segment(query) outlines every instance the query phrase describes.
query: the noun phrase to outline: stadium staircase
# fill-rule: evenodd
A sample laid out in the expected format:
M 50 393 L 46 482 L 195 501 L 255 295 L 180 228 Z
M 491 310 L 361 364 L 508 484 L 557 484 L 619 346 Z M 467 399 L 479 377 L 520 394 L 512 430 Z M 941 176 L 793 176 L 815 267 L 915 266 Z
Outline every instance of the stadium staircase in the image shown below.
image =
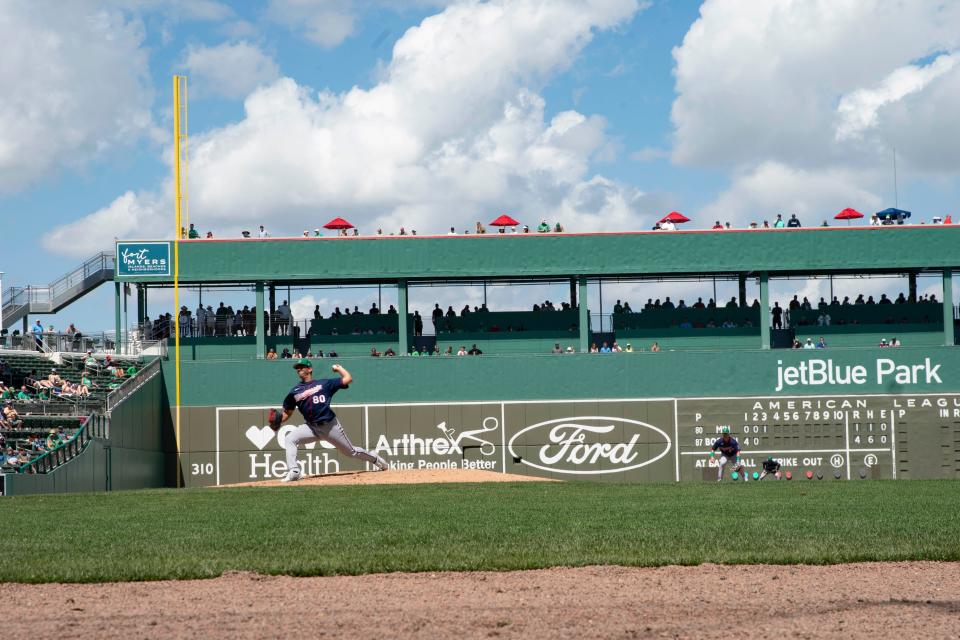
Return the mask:
M 114 277 L 115 258 L 111 253 L 101 252 L 68 273 L 47 285 L 29 285 L 25 287 L 10 287 L 3 291 L 1 299 L 3 327 L 8 327 L 32 314 L 50 314 L 56 312 Z

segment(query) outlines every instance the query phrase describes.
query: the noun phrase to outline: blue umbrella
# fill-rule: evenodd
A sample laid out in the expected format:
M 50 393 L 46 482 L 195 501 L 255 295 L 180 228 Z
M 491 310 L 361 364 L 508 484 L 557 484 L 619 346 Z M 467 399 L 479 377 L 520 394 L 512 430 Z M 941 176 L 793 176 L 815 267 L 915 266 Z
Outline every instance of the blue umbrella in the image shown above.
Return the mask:
M 898 209 L 894 208 L 887 208 L 887 209 L 880 211 L 876 213 L 877 217 L 881 219 L 896 219 L 902 216 L 905 218 L 911 218 L 911 212 Z

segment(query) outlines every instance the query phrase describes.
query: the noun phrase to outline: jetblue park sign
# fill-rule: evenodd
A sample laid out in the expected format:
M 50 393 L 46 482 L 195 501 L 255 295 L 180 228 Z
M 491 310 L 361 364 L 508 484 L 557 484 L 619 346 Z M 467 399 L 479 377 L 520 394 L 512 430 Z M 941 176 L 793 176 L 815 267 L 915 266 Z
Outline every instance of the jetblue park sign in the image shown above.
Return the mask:
M 169 242 L 119 242 L 116 247 L 116 275 L 120 277 L 159 276 L 172 276 L 171 246 Z

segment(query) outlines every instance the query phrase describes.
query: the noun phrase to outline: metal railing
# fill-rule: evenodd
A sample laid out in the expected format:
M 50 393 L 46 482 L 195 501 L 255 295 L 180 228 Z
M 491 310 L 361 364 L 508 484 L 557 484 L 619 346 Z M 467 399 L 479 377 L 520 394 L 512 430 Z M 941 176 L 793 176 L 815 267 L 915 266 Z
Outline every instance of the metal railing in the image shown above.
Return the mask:
M 106 410 L 108 415 L 124 400 L 129 397 L 144 385 L 158 375 L 161 370 L 161 360 L 158 358 L 153 360 L 140 371 L 136 374 L 127 380 L 119 387 L 111 392 L 106 399 Z
M 47 285 L 30 285 L 23 287 L 10 287 L 0 293 L 0 312 L 4 317 L 11 316 L 25 307 L 31 307 L 31 311 L 40 312 L 52 312 L 82 293 L 81 288 L 90 278 L 108 272 L 113 272 L 115 268 L 115 256 L 111 253 L 102 252 L 84 261 L 81 265 Z
M 124 335 L 119 346 L 115 339 L 115 331 L 106 331 L 89 334 L 85 333 L 68 334 L 64 333 L 43 333 L 39 344 L 33 332 L 23 335 L 16 333 L 10 335 L 0 336 L 0 349 L 20 350 L 47 354 L 52 353 L 85 353 L 88 349 L 98 353 L 107 353 L 136 356 L 143 354 L 167 357 L 167 341 L 163 339 L 142 339 L 135 329 Z
M 82 452 L 90 440 L 94 438 L 107 438 L 109 431 L 109 419 L 93 411 L 86 418 L 84 422 L 73 437 L 65 443 L 33 460 L 17 467 L 16 472 L 28 474 L 44 474 L 50 472 L 74 458 Z

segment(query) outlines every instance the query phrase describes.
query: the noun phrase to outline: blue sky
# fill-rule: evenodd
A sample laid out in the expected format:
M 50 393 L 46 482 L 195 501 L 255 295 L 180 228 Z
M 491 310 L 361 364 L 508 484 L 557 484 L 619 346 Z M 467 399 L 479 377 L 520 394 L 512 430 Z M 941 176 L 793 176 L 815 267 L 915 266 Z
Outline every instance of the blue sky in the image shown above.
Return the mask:
M 0 6 L 0 27 L 14 54 L 0 70 L 9 94 L 0 100 L 0 111 L 11 126 L 0 134 L 0 217 L 8 238 L 0 258 L 4 286 L 48 283 L 119 237 L 169 235 L 172 206 L 169 199 L 171 74 L 190 77 L 191 221 L 223 238 L 263 221 L 275 235 L 295 234 L 340 214 L 363 229 L 413 227 L 425 233 L 509 212 L 525 222 L 561 218 L 569 230 L 644 229 L 673 208 L 685 212 L 700 229 L 719 217 L 739 227 L 782 211 L 797 211 L 806 224 L 816 224 L 848 205 L 868 212 L 893 205 L 892 147 L 898 147 L 899 204 L 921 218 L 958 213 L 960 146 L 952 116 L 960 109 L 960 8 L 924 0 L 893 8 L 878 2 L 823 3 L 650 0 L 507 0 L 476 2 L 372 0 L 268 0 L 228 4 L 210 0 L 125 0 L 57 2 L 20 0 Z M 43 323 L 98 329 L 112 326 L 112 293 L 106 287 Z M 303 295 L 302 305 L 338 300 L 336 293 Z

